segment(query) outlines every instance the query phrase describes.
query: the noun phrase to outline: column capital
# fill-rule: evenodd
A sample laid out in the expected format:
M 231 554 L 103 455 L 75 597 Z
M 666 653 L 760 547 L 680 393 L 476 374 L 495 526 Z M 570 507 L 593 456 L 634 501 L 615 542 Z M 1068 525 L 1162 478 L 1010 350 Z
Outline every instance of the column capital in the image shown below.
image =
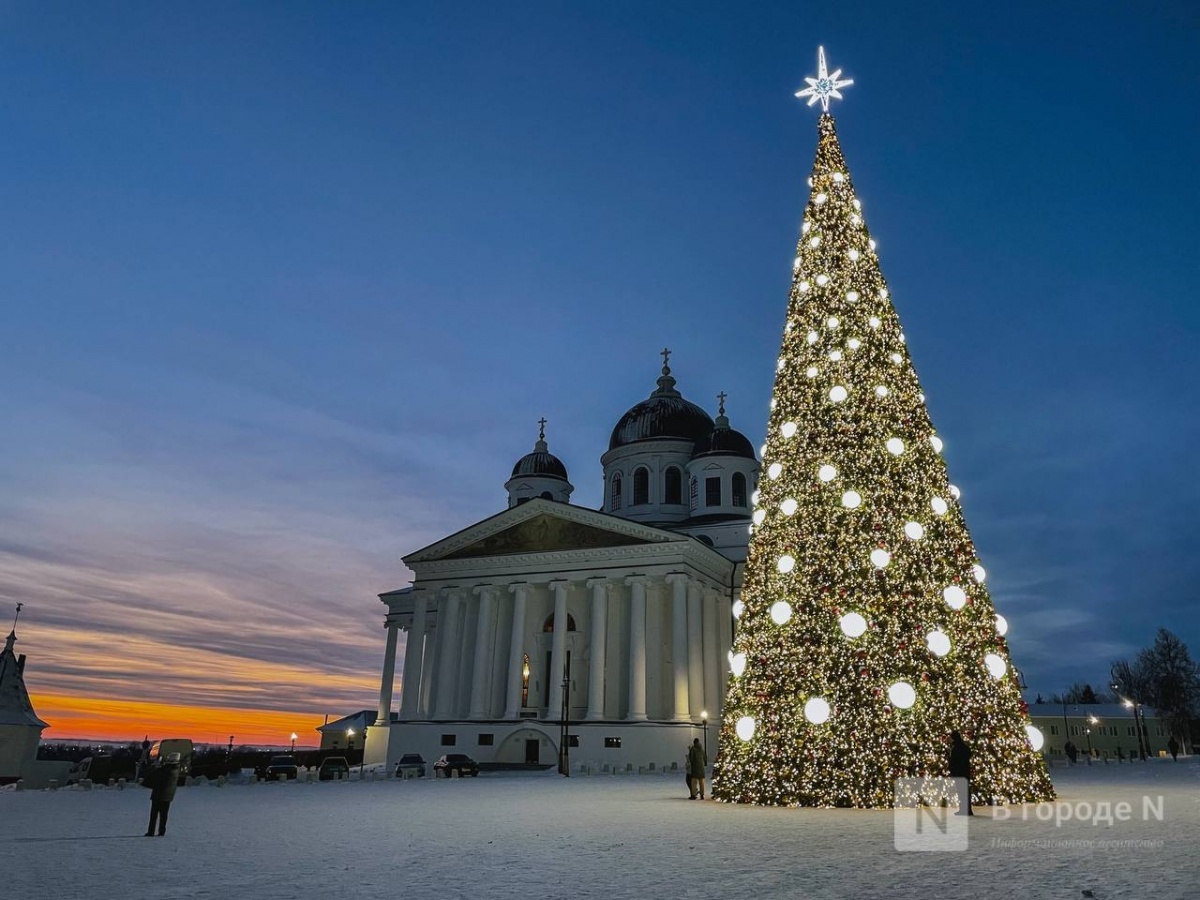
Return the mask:
M 551 579 L 547 584 L 550 588 L 556 590 L 569 588 L 571 582 L 569 579 L 561 578 Z
M 482 599 L 492 599 L 495 595 L 496 591 L 496 587 L 490 583 L 477 585 L 472 588 L 472 593 L 478 596 Z
M 449 586 L 441 588 L 440 592 L 441 596 L 450 599 L 460 599 L 463 593 L 461 588 L 457 586 Z
M 689 574 L 677 572 L 672 572 L 664 576 L 664 581 L 669 584 L 673 584 L 680 581 L 687 583 L 691 580 Z
M 644 586 L 647 582 L 648 576 L 644 574 L 636 574 L 625 577 L 624 582 L 627 586 L 642 585 Z
M 609 578 L 602 576 L 594 576 L 589 578 L 585 581 L 585 585 L 590 591 L 599 586 L 603 587 L 607 590 L 611 585 Z
M 528 582 L 522 582 L 514 582 L 507 585 L 507 590 L 511 593 L 515 594 L 519 593 L 523 593 L 527 590 L 529 586 Z

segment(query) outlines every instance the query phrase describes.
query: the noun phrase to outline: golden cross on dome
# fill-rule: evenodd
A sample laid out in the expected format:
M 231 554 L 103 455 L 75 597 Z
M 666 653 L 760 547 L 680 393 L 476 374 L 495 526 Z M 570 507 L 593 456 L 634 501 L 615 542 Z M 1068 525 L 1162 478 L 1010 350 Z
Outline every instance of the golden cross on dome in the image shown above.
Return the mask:
M 724 405 L 728 395 L 723 391 L 717 395 L 719 402 L 719 415 L 724 415 L 725 411 Z
M 660 353 L 663 357 L 663 366 L 664 374 L 669 371 L 669 358 L 672 351 L 665 347 Z
M 548 423 L 544 416 L 538 420 L 538 422 L 540 427 L 539 440 L 544 440 L 545 425 Z

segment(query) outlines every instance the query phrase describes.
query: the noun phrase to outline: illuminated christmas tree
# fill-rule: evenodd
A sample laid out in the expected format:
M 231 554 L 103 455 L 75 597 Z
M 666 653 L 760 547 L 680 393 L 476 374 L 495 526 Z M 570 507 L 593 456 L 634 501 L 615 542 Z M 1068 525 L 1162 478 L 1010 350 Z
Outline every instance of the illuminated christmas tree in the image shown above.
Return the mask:
M 948 775 L 949 734 L 960 731 L 972 749 L 972 793 L 979 802 L 1045 800 L 1054 795 L 1039 749 L 1043 737 L 1030 725 L 1004 635 L 1008 625 L 994 607 L 935 433 L 827 106 L 849 82 L 827 74 L 822 49 L 818 76 L 799 94 L 821 102 L 818 144 L 798 248 L 764 451 L 765 476 L 758 487 L 732 667 L 712 794 L 718 800 L 773 805 L 891 807 L 895 778 Z

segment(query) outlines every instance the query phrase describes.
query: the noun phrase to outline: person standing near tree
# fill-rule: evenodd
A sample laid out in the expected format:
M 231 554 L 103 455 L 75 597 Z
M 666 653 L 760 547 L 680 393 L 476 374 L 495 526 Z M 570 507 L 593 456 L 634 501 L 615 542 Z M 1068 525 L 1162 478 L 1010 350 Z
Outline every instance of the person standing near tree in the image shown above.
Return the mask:
M 700 799 L 704 799 L 707 758 L 704 749 L 701 745 L 699 738 L 695 738 L 688 752 L 688 772 L 690 779 L 691 794 L 689 799 L 697 799 L 697 791 Z
M 1077 749 L 1073 743 L 1068 739 L 1065 745 L 1064 750 L 1071 763 L 1077 763 Z
M 965 786 L 960 788 L 959 809 L 956 815 L 974 815 L 971 805 L 970 770 L 971 751 L 959 732 L 955 731 L 951 733 L 951 745 L 948 760 L 950 778 L 964 778 Z
M 148 829 L 144 836 L 154 836 L 157 827 L 157 836 L 164 836 L 170 807 L 176 793 L 178 779 L 181 767 L 181 757 L 178 752 L 169 753 L 165 763 L 152 770 L 146 778 L 146 785 L 151 788 L 151 809 Z
M 1174 761 L 1177 761 L 1180 745 L 1178 741 L 1174 735 L 1172 735 L 1169 740 L 1167 745 L 1168 749 L 1171 754 Z

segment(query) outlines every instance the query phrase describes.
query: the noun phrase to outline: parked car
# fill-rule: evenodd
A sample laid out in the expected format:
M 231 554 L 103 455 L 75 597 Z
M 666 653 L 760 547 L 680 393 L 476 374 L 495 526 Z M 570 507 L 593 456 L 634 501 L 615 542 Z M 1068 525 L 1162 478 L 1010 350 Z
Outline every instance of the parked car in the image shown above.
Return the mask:
M 285 775 L 288 780 L 298 778 L 298 768 L 294 757 L 287 755 L 273 756 L 266 765 L 262 767 L 260 774 L 269 780 L 277 780 L 280 775 Z
M 460 776 L 467 776 L 476 777 L 479 773 L 478 763 L 465 754 L 454 753 L 442 756 L 434 764 L 434 770 L 435 776 L 450 777 L 455 771 Z
M 423 777 L 427 775 L 427 770 L 426 763 L 422 756 L 418 754 L 404 754 L 396 765 L 395 776 L 399 778 L 404 777 L 406 773 L 413 772 L 416 777 Z
M 180 770 L 178 783 L 181 787 L 191 773 L 191 765 L 194 749 L 191 739 L 181 738 L 157 740 L 151 747 L 148 754 L 148 759 L 151 765 L 161 765 L 171 753 L 180 753 Z
M 136 779 L 137 762 L 131 758 L 100 755 L 93 757 L 89 756 L 74 764 L 69 771 L 65 781 L 66 785 L 71 785 L 87 778 L 98 784 L 105 784 L 110 780 L 126 779 L 130 783 Z
M 323 781 L 334 780 L 338 778 L 348 778 L 350 770 L 348 763 L 345 757 L 331 757 L 326 758 L 320 765 L 318 769 L 318 780 Z

